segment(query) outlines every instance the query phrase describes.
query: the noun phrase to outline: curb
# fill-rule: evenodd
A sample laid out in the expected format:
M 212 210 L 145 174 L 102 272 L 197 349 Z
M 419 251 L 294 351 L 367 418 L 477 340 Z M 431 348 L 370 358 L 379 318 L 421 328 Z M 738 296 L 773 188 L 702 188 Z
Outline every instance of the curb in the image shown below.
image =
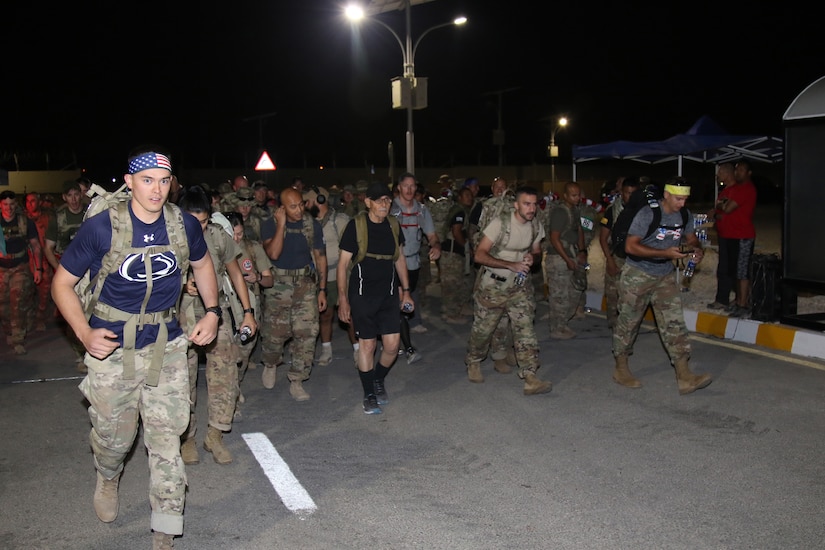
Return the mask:
M 749 344 L 810 358 L 825 359 L 825 333 L 774 323 L 768 323 L 746 319 L 735 318 L 703 311 L 699 312 L 685 309 L 684 314 L 685 322 L 689 331 L 732 341 Z M 592 309 L 606 311 L 603 293 L 587 292 L 586 306 Z M 652 314 L 648 309 L 644 320 L 654 321 Z

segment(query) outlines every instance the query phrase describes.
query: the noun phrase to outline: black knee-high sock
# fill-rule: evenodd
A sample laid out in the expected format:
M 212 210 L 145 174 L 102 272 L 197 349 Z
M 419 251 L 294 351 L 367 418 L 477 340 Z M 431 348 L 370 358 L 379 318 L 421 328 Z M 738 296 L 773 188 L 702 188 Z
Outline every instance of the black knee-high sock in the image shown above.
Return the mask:
M 408 319 L 406 315 L 402 314 L 401 316 L 400 333 L 401 340 L 405 351 L 412 347 L 410 335 L 410 330 L 409 323 Z
M 378 362 L 374 370 L 375 372 L 375 378 L 378 380 L 383 381 L 389 372 L 392 367 L 386 367 Z
M 364 392 L 365 397 L 369 395 L 374 393 L 375 368 L 367 372 L 359 371 L 359 375 L 362 385 Z

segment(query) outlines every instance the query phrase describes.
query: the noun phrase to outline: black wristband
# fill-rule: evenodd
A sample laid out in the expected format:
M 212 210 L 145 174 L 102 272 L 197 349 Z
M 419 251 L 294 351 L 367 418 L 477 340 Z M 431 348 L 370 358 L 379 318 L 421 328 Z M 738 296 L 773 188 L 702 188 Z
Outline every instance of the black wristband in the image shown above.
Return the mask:
M 411 289 L 409 288 L 402 288 L 402 291 L 405 292 L 411 292 Z
M 206 313 L 214 313 L 219 319 L 220 317 L 221 319 L 223 310 L 220 306 L 212 306 L 214 307 L 210 307 L 206 308 Z
M 321 292 L 327 293 L 328 291 L 326 287 L 322 288 L 319 288 L 318 290 L 319 294 Z
M 243 309 L 243 313 L 246 314 L 248 313 L 253 315 L 254 317 L 254 308 L 250 308 L 252 307 Z

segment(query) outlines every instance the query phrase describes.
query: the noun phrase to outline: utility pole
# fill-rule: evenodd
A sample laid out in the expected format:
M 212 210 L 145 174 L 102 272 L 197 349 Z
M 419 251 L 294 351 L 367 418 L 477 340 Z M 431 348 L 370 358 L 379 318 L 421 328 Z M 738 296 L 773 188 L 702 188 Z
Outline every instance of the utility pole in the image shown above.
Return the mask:
M 493 131 L 493 144 L 498 147 L 498 165 L 500 169 L 504 164 L 504 157 L 503 148 L 505 141 L 505 134 L 503 129 L 502 102 L 502 94 L 518 90 L 522 87 L 511 87 L 509 88 L 486 92 L 481 95 L 486 96 L 497 95 L 497 129 Z

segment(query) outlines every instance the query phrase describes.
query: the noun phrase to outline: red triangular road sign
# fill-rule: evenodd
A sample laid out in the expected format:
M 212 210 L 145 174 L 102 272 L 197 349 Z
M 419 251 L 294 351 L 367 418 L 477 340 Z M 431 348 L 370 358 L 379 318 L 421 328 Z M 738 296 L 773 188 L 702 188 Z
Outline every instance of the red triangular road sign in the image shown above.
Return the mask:
M 266 151 L 263 151 L 255 167 L 255 171 L 276 170 L 276 166 L 274 164 Z

